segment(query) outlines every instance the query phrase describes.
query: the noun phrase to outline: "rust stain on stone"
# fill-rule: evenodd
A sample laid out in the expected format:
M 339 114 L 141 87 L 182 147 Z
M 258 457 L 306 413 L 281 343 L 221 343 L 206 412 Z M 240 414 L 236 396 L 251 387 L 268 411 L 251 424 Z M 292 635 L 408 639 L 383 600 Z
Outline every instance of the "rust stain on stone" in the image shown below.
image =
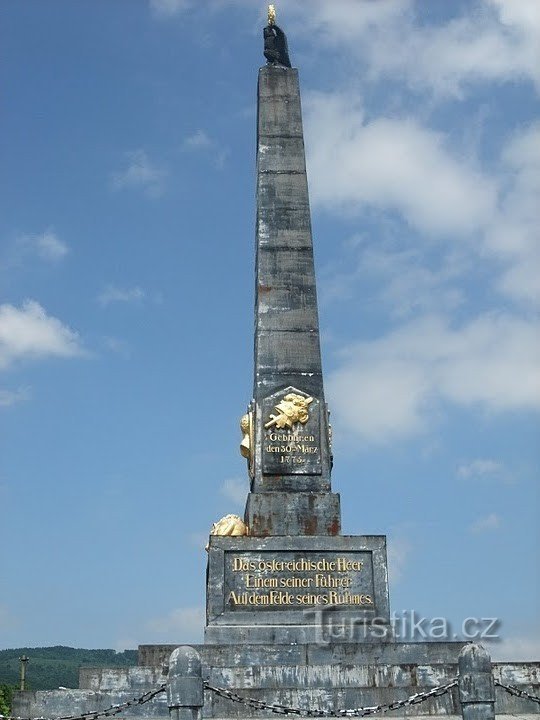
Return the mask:
M 310 516 L 312 517 L 306 518 L 304 525 L 306 535 L 317 535 L 317 518 L 314 516 Z
M 340 530 L 340 523 L 338 518 L 334 518 L 329 527 L 329 535 L 330 535 L 334 536 L 339 534 Z
M 259 293 L 267 293 L 271 291 L 272 289 L 272 287 L 271 286 L 263 285 L 259 284 L 258 289 L 259 289 Z

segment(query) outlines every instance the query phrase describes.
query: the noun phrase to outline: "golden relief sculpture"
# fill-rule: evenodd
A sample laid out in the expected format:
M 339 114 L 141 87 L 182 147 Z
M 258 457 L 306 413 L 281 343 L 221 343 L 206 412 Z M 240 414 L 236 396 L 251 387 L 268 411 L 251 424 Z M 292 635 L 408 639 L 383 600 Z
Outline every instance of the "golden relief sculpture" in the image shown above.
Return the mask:
M 270 25 L 271 26 L 275 24 L 276 18 L 276 13 L 275 6 L 271 3 L 268 7 L 268 25 Z
M 275 409 L 278 414 L 270 414 L 270 419 L 265 425 L 266 429 L 274 426 L 279 429 L 287 428 L 292 429 L 294 425 L 299 423 L 304 424 L 309 420 L 308 406 L 313 401 L 313 397 L 306 397 L 293 393 L 287 393 L 279 403 L 275 405 Z
M 243 435 L 240 445 L 240 452 L 243 457 L 251 461 L 252 451 L 252 412 L 249 412 L 242 416 L 240 423 L 240 427 Z
M 248 526 L 244 522 L 240 516 L 233 514 L 228 514 L 212 525 L 210 532 L 210 535 L 219 536 L 228 536 L 232 537 L 245 536 L 249 534 Z M 206 545 L 207 552 L 210 545 Z

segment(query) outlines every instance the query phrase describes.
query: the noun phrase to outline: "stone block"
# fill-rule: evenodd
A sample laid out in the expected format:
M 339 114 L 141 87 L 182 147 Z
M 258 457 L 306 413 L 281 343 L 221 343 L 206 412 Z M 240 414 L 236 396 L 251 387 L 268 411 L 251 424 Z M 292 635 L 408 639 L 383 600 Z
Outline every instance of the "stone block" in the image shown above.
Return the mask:
M 246 505 L 245 518 L 252 535 L 257 537 L 278 536 L 306 536 L 338 535 L 340 531 L 340 500 L 338 494 L 323 492 L 304 492 L 295 490 L 294 492 L 255 492 L 249 494 Z M 307 483 L 313 482 L 316 477 L 301 478 Z M 300 476 L 295 476 L 289 480 L 296 483 Z
M 246 537 L 236 538 L 214 537 L 210 538 L 207 592 L 207 629 L 205 637 L 207 642 L 237 643 L 298 642 L 343 643 L 356 642 L 360 636 L 368 642 L 388 637 L 389 611 L 385 538 L 377 536 L 353 537 L 349 536 L 319 537 L 272 537 L 262 538 Z
M 257 262 L 259 279 L 260 284 L 275 286 L 282 288 L 289 288 L 293 285 L 298 285 L 302 294 L 309 290 L 315 290 L 315 284 L 313 270 L 313 256 L 312 249 L 309 244 L 302 242 L 298 247 L 289 235 L 281 246 L 274 243 L 271 247 L 267 246 L 259 247 Z M 294 301 L 294 306 L 306 306 L 302 297 L 289 299 Z
M 300 97 L 299 76 L 297 68 L 285 68 L 267 65 L 260 68 L 258 78 L 258 95 L 259 99 L 281 97 L 279 96 Z
M 305 174 L 306 172 L 304 145 L 302 137 L 259 137 L 257 160 L 257 173 L 280 173 Z
M 272 250 L 280 248 L 301 249 L 312 252 L 311 227 L 311 222 L 308 205 L 302 204 L 288 205 L 282 202 L 281 205 L 269 204 L 258 209 L 256 231 L 259 251 L 269 246 Z
M 289 96 L 276 96 L 265 98 L 259 98 L 258 135 L 259 142 L 265 142 L 273 138 L 280 137 L 297 138 L 303 141 L 303 133 L 301 108 L 299 103 Z
M 280 214 L 281 221 L 277 223 L 287 226 L 287 221 L 291 224 L 286 215 L 281 215 L 281 211 L 286 208 L 297 210 L 301 213 L 309 212 L 309 206 L 307 180 L 305 173 L 260 173 L 257 178 L 257 200 L 261 206 L 275 208 Z
M 320 375 L 322 371 L 321 364 L 319 333 L 312 330 L 293 330 L 289 331 L 281 330 L 266 330 L 260 329 L 257 334 L 256 353 L 258 371 L 262 374 L 266 371 L 277 374 L 294 373 L 297 377 L 303 373 L 316 373 Z

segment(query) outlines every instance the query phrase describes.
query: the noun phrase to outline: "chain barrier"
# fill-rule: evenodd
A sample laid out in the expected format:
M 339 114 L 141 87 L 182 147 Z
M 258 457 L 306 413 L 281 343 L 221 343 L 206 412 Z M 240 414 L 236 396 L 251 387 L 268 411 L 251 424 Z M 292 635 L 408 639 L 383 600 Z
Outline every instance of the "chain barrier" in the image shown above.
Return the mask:
M 417 693 L 404 700 L 395 701 L 389 704 L 335 711 L 321 710 L 313 710 L 287 706 L 278 704 L 270 704 L 258 699 L 243 696 L 224 688 L 214 687 L 205 682 L 204 688 L 233 702 L 244 704 L 255 709 L 268 710 L 276 714 L 293 715 L 304 717 L 363 717 L 380 713 L 384 713 L 422 703 L 430 698 L 444 695 L 457 685 L 459 679 L 455 678 L 447 683 L 427 691 Z
M 165 683 L 158 687 L 145 693 L 139 697 L 120 704 L 114 704 L 104 710 L 87 712 L 76 715 L 67 715 L 54 718 L 54 720 L 94 720 L 103 717 L 111 717 L 120 713 L 127 708 L 144 704 L 150 701 L 158 695 L 165 692 L 167 686 Z M 35 718 L 26 718 L 0 715 L 0 720 L 53 720 L 42 716 Z
M 215 687 L 204 681 L 204 688 L 209 691 L 230 701 L 246 705 L 252 708 L 262 710 L 268 710 L 275 714 L 288 715 L 295 715 L 301 717 L 329 717 L 333 718 L 362 717 L 378 714 L 382 714 L 422 703 L 431 698 L 445 695 L 458 684 L 458 677 L 445 684 L 426 691 L 417 693 L 405 699 L 386 704 L 334 711 L 326 710 L 314 710 L 269 703 L 257 699 L 244 696 L 222 687 Z M 120 704 L 114 704 L 104 710 L 87 712 L 76 715 L 67 715 L 54 718 L 54 720 L 97 720 L 104 717 L 111 717 L 117 715 L 127 708 L 146 704 L 166 690 L 166 683 L 138 697 Z M 525 698 L 534 702 L 540 704 L 540 698 L 511 685 L 506 685 L 495 679 L 494 684 L 515 697 Z M 42 716 L 35 718 L 26 718 L 11 716 L 0 715 L 0 720 L 53 720 Z
M 514 686 L 510 685 L 506 685 L 497 680 L 494 681 L 495 686 L 501 687 L 503 689 L 508 693 L 513 696 L 521 698 L 526 698 L 536 703 L 540 704 L 540 697 L 534 696 L 531 694 Z

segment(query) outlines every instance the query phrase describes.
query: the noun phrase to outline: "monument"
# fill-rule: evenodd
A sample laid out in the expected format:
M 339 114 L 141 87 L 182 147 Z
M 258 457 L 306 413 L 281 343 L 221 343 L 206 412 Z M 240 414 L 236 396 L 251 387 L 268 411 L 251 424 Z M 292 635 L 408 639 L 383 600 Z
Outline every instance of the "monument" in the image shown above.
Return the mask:
M 122 669 L 82 668 L 79 689 L 17 694 L 13 714 L 25 717 L 97 717 L 122 713 L 122 717 L 154 717 L 187 719 L 267 717 L 276 714 L 339 716 L 387 712 L 415 715 L 410 706 L 422 701 L 421 715 L 456 715 L 462 712 L 467 720 L 492 719 L 496 697 L 498 713 L 539 713 L 540 706 L 507 693 L 506 681 L 538 696 L 539 663 L 492 663 L 483 649 L 460 642 L 400 642 L 391 634 L 385 537 L 341 535 L 340 498 L 331 489 L 332 437 L 323 386 L 316 287 L 298 72 L 291 66 L 286 37 L 277 24 L 272 5 L 264 34 L 266 65 L 259 70 L 257 97 L 257 195 L 254 369 L 253 398 L 241 422 L 241 451 L 246 459 L 250 483 L 244 518 L 228 516 L 215 524 L 209 541 L 205 641 L 202 645 L 176 650 L 182 638 L 172 638 L 169 645 L 139 645 L 139 667 Z
M 298 71 L 290 66 L 285 34 L 275 23 L 275 13 L 271 5 L 268 25 L 264 30 L 266 65 L 259 70 L 257 97 L 257 191 L 254 368 L 253 399 L 242 421 L 242 452 L 246 456 L 251 485 L 243 519 L 250 535 L 241 537 L 210 536 L 205 642 L 295 643 L 312 642 L 319 636 L 323 615 L 336 635 L 353 632 L 353 638 L 389 637 L 389 608 L 385 537 L 381 536 L 341 536 L 340 497 L 331 491 L 331 431 L 323 387 L 316 286 Z

